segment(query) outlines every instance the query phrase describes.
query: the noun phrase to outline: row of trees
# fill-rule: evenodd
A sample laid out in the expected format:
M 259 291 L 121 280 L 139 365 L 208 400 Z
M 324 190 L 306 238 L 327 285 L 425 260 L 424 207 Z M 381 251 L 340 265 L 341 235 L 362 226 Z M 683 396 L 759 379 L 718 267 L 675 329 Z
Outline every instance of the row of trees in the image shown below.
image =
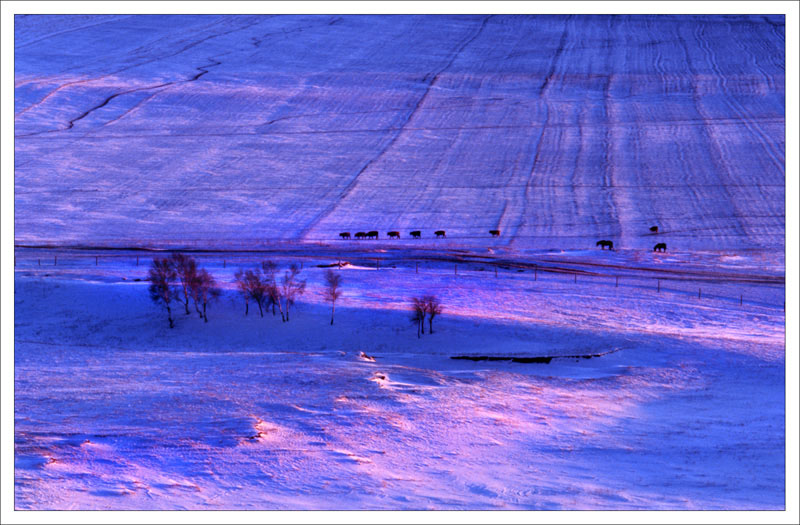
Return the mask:
M 433 333 L 432 325 L 434 318 L 442 312 L 443 308 L 438 298 L 432 295 L 412 298 L 412 311 L 411 322 L 417 324 L 417 332 L 418 338 L 425 333 L 424 328 L 424 323 L 427 317 L 429 324 L 429 334 Z
M 199 267 L 194 259 L 181 253 L 174 253 L 168 257 L 153 259 L 148 275 L 150 297 L 156 304 L 163 304 L 167 311 L 170 328 L 175 327 L 172 312 L 173 301 L 183 303 L 186 315 L 190 315 L 189 302 L 193 302 L 195 311 L 208 323 L 207 306 L 210 301 L 220 296 L 221 292 L 215 280 L 207 270 Z M 307 281 L 300 279 L 301 268 L 296 264 L 292 264 L 279 279 L 277 265 L 271 261 L 263 261 L 260 266 L 253 269 L 238 269 L 234 275 L 237 288 L 245 302 L 245 315 L 249 315 L 249 305 L 251 301 L 258 306 L 261 317 L 271 308 L 273 316 L 277 316 L 276 307 L 284 323 L 290 321 L 290 309 L 305 292 Z M 442 307 L 437 296 L 427 295 L 412 299 L 412 322 L 416 322 L 418 338 L 425 333 L 424 324 L 427 318 L 429 326 L 429 333 L 433 333 L 432 325 L 434 318 L 442 312 Z M 325 285 L 324 296 L 332 307 L 330 325 L 334 324 L 335 305 L 342 293 L 342 276 L 328 268 L 325 274 Z
M 265 310 L 271 309 L 274 317 L 276 314 L 276 306 L 279 311 L 283 322 L 288 322 L 290 318 L 290 308 L 305 291 L 306 281 L 298 278 L 301 270 L 297 264 L 291 264 L 279 281 L 277 277 L 278 267 L 271 261 L 264 261 L 259 268 L 245 270 L 239 269 L 235 274 L 235 278 L 238 289 L 245 301 L 245 315 L 249 315 L 249 305 L 252 300 L 258 307 L 262 318 Z
M 174 322 L 171 305 L 173 301 L 184 303 L 186 316 L 190 314 L 189 305 L 190 298 L 198 315 L 207 323 L 207 305 L 213 299 L 219 296 L 220 292 L 213 277 L 206 269 L 199 268 L 193 258 L 180 253 L 173 253 L 170 257 L 162 258 L 154 258 L 148 274 L 150 298 L 155 302 L 163 304 L 167 309 L 170 328 L 174 328 Z

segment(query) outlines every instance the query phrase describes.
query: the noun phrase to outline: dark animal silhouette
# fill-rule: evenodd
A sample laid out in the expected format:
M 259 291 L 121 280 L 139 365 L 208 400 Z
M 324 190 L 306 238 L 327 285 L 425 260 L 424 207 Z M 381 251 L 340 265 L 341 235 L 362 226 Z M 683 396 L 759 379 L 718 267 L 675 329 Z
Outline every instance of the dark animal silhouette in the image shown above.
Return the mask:
M 411 231 L 410 234 L 412 238 L 421 238 L 421 231 Z
M 654 233 L 658 233 L 658 226 L 652 226 L 650 229 L 650 231 Z
M 366 233 L 364 232 L 358 232 L 355 234 L 355 238 L 358 239 L 363 239 L 366 237 Z
M 387 232 L 389 238 L 400 238 L 400 233 L 396 231 L 391 231 Z
M 611 250 L 613 250 L 613 242 L 609 240 L 599 240 L 596 244 L 596 246 L 600 246 L 603 250 L 607 247 Z
M 655 245 L 653 251 L 656 252 L 654 251 L 666 252 L 667 247 L 666 244 L 667 243 L 659 243 Z
M 366 233 L 367 238 L 372 239 L 372 238 L 377 239 L 379 238 L 379 234 L 378 231 L 370 231 Z
M 439 230 L 434 232 L 437 238 L 442 237 L 446 237 L 445 232 L 444 230 Z
M 489 230 L 489 233 L 494 237 L 496 237 L 500 235 L 500 230 Z
M 350 239 L 350 232 L 343 232 L 338 235 L 343 239 Z

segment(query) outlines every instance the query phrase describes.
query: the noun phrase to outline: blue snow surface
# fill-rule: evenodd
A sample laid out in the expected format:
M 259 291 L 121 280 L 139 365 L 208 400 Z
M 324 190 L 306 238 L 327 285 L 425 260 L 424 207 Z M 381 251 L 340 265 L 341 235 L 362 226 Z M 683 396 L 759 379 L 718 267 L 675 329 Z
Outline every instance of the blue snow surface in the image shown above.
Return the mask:
M 496 246 L 514 250 L 583 249 L 606 237 L 625 249 L 653 249 L 649 227 L 659 225 L 659 240 L 682 249 L 783 251 L 785 172 L 785 29 L 783 16 L 95 16 L 15 16 L 15 242 L 27 244 L 158 247 L 259 248 L 277 242 L 332 242 L 344 231 L 421 231 L 420 245 L 434 242 L 433 230 L 447 230 L 447 246 Z

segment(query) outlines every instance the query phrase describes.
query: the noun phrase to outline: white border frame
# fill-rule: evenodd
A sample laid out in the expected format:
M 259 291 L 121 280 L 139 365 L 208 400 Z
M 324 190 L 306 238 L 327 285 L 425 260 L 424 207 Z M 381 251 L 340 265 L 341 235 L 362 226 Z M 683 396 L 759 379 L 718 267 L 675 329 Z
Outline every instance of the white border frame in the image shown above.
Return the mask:
M 284 523 L 324 522 L 337 523 L 400 523 L 421 518 L 438 523 L 481 523 L 495 521 L 522 523 L 538 520 L 554 523 L 668 523 L 680 521 L 694 523 L 800 523 L 798 503 L 798 417 L 800 392 L 798 388 L 798 324 L 787 320 L 798 318 L 798 242 L 799 238 L 798 131 L 798 63 L 798 3 L 790 1 L 707 1 L 677 2 L 604 1 L 517 2 L 513 1 L 347 2 L 216 2 L 204 1 L 182 2 L 4 1 L 0 6 L 1 63 L 0 91 L 1 101 L 0 209 L 1 255 L 0 314 L 2 318 L 0 365 L 2 412 L 0 423 L 0 522 L 5 523 L 136 523 L 148 521 L 179 523 L 215 523 L 222 522 L 259 523 L 276 521 Z M 393 511 L 349 511 L 333 512 L 311 511 L 133 511 L 14 511 L 13 410 L 14 378 L 13 340 L 14 312 L 13 284 L 14 230 L 13 102 L 14 88 L 14 14 L 101 14 L 117 12 L 136 14 L 158 13 L 233 14 L 268 13 L 386 14 L 399 13 L 446 14 L 456 13 L 629 14 L 727 14 L 754 13 L 785 14 L 786 20 L 786 348 L 786 511 L 772 512 L 753 511 L 749 512 L 687 511 L 672 512 L 640 511 L 579 512 L 573 511 L 542 511 L 532 514 L 522 511 L 491 511 L 406 513 Z

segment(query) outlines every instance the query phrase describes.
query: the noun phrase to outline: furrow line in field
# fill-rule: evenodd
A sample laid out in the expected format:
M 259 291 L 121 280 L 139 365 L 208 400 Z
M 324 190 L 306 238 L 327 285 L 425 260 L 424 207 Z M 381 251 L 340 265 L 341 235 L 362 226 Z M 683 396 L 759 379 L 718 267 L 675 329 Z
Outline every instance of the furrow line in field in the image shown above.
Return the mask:
M 708 124 L 698 128 L 698 133 L 709 147 L 710 160 L 713 168 L 709 171 L 721 182 L 731 175 L 731 170 L 727 163 L 718 143 Z M 692 100 L 696 114 L 704 121 L 708 121 L 697 87 L 698 72 L 694 66 L 688 44 L 678 28 L 676 35 L 683 48 L 687 67 L 691 76 L 692 88 Z M 720 189 L 726 201 L 729 202 L 734 211 L 734 217 L 742 214 L 738 202 L 723 185 Z M 737 227 L 744 243 L 750 238 L 746 235 L 745 225 L 740 220 Z
M 564 26 L 558 46 L 552 59 L 547 73 L 542 83 L 539 88 L 539 97 L 542 98 L 549 86 L 556 69 L 559 60 L 564 50 L 567 41 L 568 29 L 568 25 L 573 15 L 568 15 L 564 22 Z
M 37 102 L 27 107 L 15 114 L 15 118 L 40 105 L 58 92 L 67 87 L 80 84 L 85 84 L 106 78 L 137 67 L 159 61 L 179 55 L 209 40 L 223 36 L 238 31 L 244 30 L 261 22 L 257 21 L 246 26 L 219 33 L 200 39 L 185 46 L 177 52 L 142 61 L 134 64 L 94 78 L 69 82 L 57 87 Z M 43 131 L 37 133 L 45 133 L 48 131 Z M 59 130 L 50 130 L 53 131 L 61 131 Z
M 100 22 L 81 26 L 48 34 L 40 38 L 33 40 L 23 42 L 15 45 L 13 49 L 17 50 L 42 41 L 51 38 L 65 34 L 86 29 L 100 25 L 121 20 L 132 16 L 134 15 L 124 15 L 122 16 L 117 16 L 113 18 L 104 20 Z
M 457 48 L 447 63 L 434 74 L 428 83 L 425 90 L 414 106 L 409 112 L 395 134 L 373 157 L 369 159 L 341 191 L 337 199 L 332 202 L 313 219 L 299 231 L 298 237 L 303 238 L 318 224 L 334 211 L 356 186 L 360 176 L 392 147 L 402 134 L 408 124 L 427 98 L 440 75 L 447 70 L 466 47 L 480 35 L 492 15 L 485 17 L 475 34 L 463 41 Z M 429 72 L 426 78 L 431 75 Z

